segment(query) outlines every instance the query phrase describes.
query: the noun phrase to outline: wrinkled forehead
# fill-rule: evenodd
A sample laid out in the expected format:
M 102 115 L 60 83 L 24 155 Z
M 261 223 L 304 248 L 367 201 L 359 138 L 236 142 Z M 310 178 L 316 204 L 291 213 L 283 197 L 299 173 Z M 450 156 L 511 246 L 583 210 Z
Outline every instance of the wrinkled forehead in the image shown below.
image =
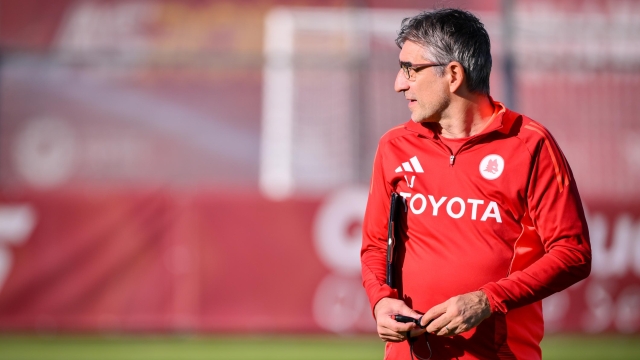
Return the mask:
M 399 62 L 416 63 L 427 62 L 430 60 L 427 48 L 413 41 L 408 40 L 404 42 L 404 43 L 399 54 Z

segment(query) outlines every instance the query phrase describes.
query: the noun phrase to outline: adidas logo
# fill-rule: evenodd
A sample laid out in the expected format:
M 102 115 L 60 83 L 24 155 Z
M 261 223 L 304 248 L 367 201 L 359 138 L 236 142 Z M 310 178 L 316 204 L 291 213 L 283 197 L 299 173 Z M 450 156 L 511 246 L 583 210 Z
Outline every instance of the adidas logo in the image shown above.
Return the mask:
M 409 162 L 403 162 L 401 166 L 400 166 L 394 171 L 397 173 L 404 171 L 402 170 L 409 172 L 424 173 L 424 171 L 416 155 L 409 160 Z

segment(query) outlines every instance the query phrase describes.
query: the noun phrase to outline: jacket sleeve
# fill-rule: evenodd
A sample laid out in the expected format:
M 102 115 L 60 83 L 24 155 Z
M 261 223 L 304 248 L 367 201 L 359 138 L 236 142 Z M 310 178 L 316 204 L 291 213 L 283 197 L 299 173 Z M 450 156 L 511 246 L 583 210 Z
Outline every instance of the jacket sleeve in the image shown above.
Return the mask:
M 363 236 L 361 252 L 361 259 L 363 284 L 370 302 L 372 310 L 380 299 L 387 297 L 398 298 L 397 291 L 386 285 L 386 265 L 388 214 L 392 186 L 385 180 L 383 168 L 383 145 L 381 141 L 375 156 L 370 189 L 363 224 Z
M 530 150 L 532 157 L 532 161 L 526 197 L 527 206 L 531 221 L 542 242 L 544 253 L 540 258 L 524 269 L 511 272 L 506 278 L 487 284 L 481 288 L 486 294 L 489 300 L 492 312 L 505 313 L 512 309 L 538 301 L 556 292 L 560 291 L 585 278 L 589 275 L 591 267 L 591 248 L 586 220 L 577 188 L 570 169 L 562 153 L 549 133 L 541 126 L 532 124 L 524 127 L 543 135 Z

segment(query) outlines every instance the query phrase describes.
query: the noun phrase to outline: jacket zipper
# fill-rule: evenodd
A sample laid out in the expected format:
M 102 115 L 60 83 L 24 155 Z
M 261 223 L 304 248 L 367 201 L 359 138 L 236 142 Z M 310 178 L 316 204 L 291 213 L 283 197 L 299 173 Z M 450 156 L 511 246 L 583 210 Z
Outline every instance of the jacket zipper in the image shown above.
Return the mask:
M 450 155 L 449 160 L 451 160 L 449 164 L 451 168 L 454 165 L 456 156 L 458 156 L 462 151 L 462 150 L 478 141 L 480 139 L 489 134 L 478 134 L 470 139 L 461 146 L 456 153 L 457 154 L 453 154 L 450 148 L 440 141 L 439 142 L 449 150 Z
M 456 156 L 458 156 L 461 151 L 466 147 L 474 143 L 479 139 L 487 135 L 488 134 L 480 134 L 478 135 L 464 143 L 458 150 L 455 155 L 453 153 L 449 147 L 445 145 L 442 141 L 431 138 L 427 138 L 437 144 L 439 146 L 447 153 L 449 154 L 449 166 L 451 167 L 454 165 Z

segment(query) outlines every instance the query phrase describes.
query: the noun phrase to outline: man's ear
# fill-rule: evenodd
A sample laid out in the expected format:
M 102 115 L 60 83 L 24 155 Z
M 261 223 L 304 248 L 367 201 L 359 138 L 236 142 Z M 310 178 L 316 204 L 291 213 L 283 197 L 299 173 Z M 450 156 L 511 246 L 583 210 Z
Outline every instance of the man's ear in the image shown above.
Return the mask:
M 452 93 L 459 91 L 465 83 L 466 75 L 462 66 L 459 62 L 453 61 L 447 65 L 445 71 L 447 75 L 449 82 L 449 86 L 451 94 Z

